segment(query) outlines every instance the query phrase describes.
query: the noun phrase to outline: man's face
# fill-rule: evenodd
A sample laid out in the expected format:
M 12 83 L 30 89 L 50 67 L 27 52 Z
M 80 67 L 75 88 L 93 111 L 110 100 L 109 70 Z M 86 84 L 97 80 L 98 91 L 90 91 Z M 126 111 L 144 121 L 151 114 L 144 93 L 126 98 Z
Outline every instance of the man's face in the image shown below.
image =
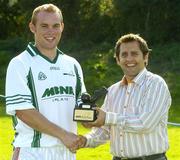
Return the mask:
M 38 13 L 36 19 L 36 23 L 35 25 L 31 23 L 30 24 L 30 28 L 33 33 L 34 33 L 36 46 L 42 51 L 47 50 L 52 50 L 56 48 L 60 40 L 61 36 L 64 26 L 64 25 L 61 21 L 60 16 L 58 13 L 41 11 L 41 12 Z
M 120 47 L 120 51 L 119 56 L 120 57 L 116 58 L 118 65 L 120 65 L 127 79 L 131 80 L 143 70 L 145 66 L 145 61 L 147 64 L 148 58 L 148 54 L 144 56 L 143 55 L 142 51 L 140 50 L 138 42 L 135 41 L 131 41 L 133 42 L 122 43 Z

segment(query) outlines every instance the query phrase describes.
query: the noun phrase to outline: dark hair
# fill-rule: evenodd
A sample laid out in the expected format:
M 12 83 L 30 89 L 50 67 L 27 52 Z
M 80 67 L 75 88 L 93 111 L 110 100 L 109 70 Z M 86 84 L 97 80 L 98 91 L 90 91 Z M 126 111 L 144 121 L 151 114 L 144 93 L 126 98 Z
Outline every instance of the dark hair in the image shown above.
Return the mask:
M 116 43 L 115 48 L 115 55 L 113 56 L 118 57 L 119 57 L 120 49 L 120 47 L 122 43 L 126 43 L 136 41 L 139 43 L 140 50 L 141 50 L 144 56 L 148 54 L 151 50 L 152 49 L 149 49 L 146 41 L 141 37 L 137 34 L 129 33 L 131 34 L 122 35 L 124 36 L 120 37 Z

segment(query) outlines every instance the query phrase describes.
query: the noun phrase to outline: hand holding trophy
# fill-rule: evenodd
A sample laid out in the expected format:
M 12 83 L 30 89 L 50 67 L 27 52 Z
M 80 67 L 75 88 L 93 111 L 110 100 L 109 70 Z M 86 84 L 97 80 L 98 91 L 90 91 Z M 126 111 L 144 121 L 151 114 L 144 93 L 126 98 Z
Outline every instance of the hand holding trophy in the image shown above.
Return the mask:
M 73 119 L 75 121 L 88 122 L 92 122 L 96 120 L 97 118 L 97 111 L 92 108 L 95 107 L 96 107 L 96 101 L 100 99 L 101 97 L 106 95 L 107 91 L 108 90 L 104 87 L 100 89 L 95 91 L 93 96 L 91 98 L 90 94 L 86 93 L 83 93 L 81 96 L 82 103 L 80 103 L 78 107 L 77 105 L 74 110 Z

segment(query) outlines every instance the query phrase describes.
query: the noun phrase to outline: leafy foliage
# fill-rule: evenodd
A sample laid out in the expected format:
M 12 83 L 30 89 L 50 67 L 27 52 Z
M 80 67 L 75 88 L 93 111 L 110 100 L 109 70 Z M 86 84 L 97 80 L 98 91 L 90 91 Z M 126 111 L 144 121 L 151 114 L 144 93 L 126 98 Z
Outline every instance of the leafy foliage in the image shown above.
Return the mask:
M 39 5 L 46 3 L 53 3 L 60 7 L 62 10 L 64 17 L 65 28 L 63 36 L 65 39 L 86 40 L 91 41 L 97 43 L 101 43 L 105 41 L 114 42 L 117 38 L 123 34 L 131 32 L 139 33 L 148 40 L 151 44 L 162 43 L 169 41 L 180 41 L 180 9 L 180 1 L 178 0 L 168 1 L 170 0 L 135 0 L 137 1 L 129 0 L 130 1 L 124 0 L 92 0 L 37 0 L 15 0 L 14 4 L 9 6 L 9 1 L 1 0 L 0 7 L 0 19 L 1 31 L 0 35 L 1 39 L 18 36 L 25 37 L 29 39 L 31 35 L 27 26 L 30 20 L 31 14 L 34 8 Z

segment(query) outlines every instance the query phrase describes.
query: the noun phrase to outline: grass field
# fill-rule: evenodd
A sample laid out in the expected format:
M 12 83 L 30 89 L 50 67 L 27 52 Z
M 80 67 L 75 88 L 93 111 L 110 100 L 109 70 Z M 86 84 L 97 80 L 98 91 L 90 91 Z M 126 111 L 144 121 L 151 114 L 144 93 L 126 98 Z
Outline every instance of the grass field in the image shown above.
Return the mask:
M 4 107 L 0 106 L 0 151 L 0 160 L 10 160 L 12 149 L 11 143 L 13 139 L 13 132 L 11 124 L 11 118 L 8 116 L 4 116 Z M 100 160 L 111 160 L 112 157 L 109 152 L 109 143 L 105 144 L 96 148 L 90 149 L 82 149 L 78 151 L 77 152 L 77 160 L 95 160 L 93 159 Z M 180 127 L 178 127 L 168 126 L 168 132 L 169 136 L 170 148 L 168 152 L 167 151 L 168 160 L 179 160 L 180 158 Z M 83 128 L 80 124 L 78 128 L 78 133 L 80 134 L 84 134 L 88 132 L 90 130 Z

